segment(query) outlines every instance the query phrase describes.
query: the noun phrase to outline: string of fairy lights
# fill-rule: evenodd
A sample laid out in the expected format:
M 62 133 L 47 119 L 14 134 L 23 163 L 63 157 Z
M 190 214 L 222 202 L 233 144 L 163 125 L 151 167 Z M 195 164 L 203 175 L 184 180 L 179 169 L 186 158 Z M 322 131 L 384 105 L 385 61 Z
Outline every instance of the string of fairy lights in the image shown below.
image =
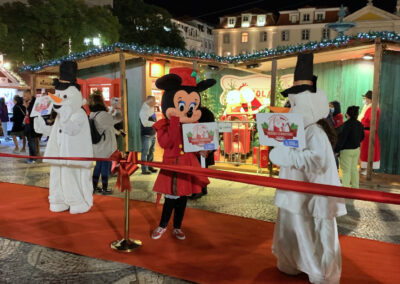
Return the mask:
M 393 32 L 382 31 L 378 32 L 359 33 L 356 35 L 343 35 L 331 40 L 325 40 L 318 42 L 310 42 L 303 44 L 284 46 L 279 46 L 273 49 L 265 49 L 256 52 L 223 57 L 212 53 L 205 53 L 193 50 L 189 50 L 175 49 L 166 47 L 135 45 L 137 44 L 116 43 L 108 46 L 96 48 L 81 52 L 70 54 L 59 58 L 21 67 L 19 71 L 23 72 L 28 71 L 35 72 L 47 67 L 60 65 L 63 60 L 78 60 L 94 56 L 116 52 L 118 50 L 131 52 L 140 55 L 153 55 L 168 56 L 178 58 L 185 58 L 203 60 L 208 60 L 221 63 L 244 63 L 258 60 L 263 58 L 276 56 L 287 55 L 304 52 L 308 52 L 323 49 L 346 46 L 354 42 L 373 42 L 377 37 L 383 41 L 396 42 L 400 42 L 400 34 Z

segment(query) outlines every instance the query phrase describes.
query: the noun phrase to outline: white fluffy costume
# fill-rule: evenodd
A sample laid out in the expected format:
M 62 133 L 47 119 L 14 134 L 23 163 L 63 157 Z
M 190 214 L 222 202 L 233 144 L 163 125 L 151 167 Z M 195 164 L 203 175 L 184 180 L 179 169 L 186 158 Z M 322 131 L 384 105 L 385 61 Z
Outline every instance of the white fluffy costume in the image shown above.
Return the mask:
M 278 269 L 287 274 L 295 275 L 301 272 L 308 274 L 310 283 L 339 283 L 341 274 L 341 253 L 337 230 L 336 217 L 347 214 L 344 199 L 319 195 L 298 193 L 290 191 L 285 191 L 276 189 L 275 203 L 279 208 L 278 217 L 275 227 L 272 250 L 278 259 Z M 326 96 L 322 90 L 316 90 L 316 77 L 312 77 L 312 54 L 299 55 L 294 78 L 300 83 L 282 93 L 288 95 L 291 106 L 290 113 L 302 113 L 305 129 L 306 147 L 302 150 L 279 147 L 274 148 L 270 154 L 271 161 L 281 167 L 279 177 L 285 179 L 341 186 L 331 144 L 325 132 L 317 121 L 327 117 L 329 113 L 329 104 Z M 296 78 L 296 74 L 304 72 L 303 68 L 309 69 L 310 78 Z M 301 85 L 302 82 L 307 83 L 314 80 L 314 85 Z
M 58 113 L 53 126 L 47 126 L 42 117 L 38 117 L 35 121 L 35 131 L 49 136 L 49 139 L 44 156 L 51 157 L 93 157 L 93 149 L 91 139 L 90 129 L 87 115 L 85 111 L 82 107 L 85 103 L 81 93 L 79 84 L 76 83 L 77 63 L 70 61 L 64 61 L 60 66 L 60 80 L 56 79 L 54 84 L 56 90 L 55 95 L 50 95 L 54 102 L 54 109 Z M 79 161 L 44 159 L 44 162 L 51 164 L 50 173 L 49 195 L 50 211 L 57 212 L 65 211 L 69 209 L 71 214 L 83 213 L 89 211 L 93 204 L 93 189 L 91 177 L 91 173 L 92 161 Z

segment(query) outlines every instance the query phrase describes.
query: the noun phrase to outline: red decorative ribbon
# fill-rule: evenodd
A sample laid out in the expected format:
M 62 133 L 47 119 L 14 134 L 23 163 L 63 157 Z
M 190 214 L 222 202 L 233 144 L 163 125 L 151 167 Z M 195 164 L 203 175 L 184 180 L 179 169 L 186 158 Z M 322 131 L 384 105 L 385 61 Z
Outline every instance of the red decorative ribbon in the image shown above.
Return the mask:
M 118 169 L 118 179 L 117 184 L 121 191 L 126 190 L 131 190 L 129 179 L 130 175 L 135 172 L 138 168 L 137 164 L 148 165 L 146 166 L 157 167 L 164 170 L 202 176 L 262 186 L 294 191 L 298 192 L 354 199 L 384 203 L 400 204 L 400 195 L 392 193 L 364 189 L 360 189 L 322 184 L 313 183 L 261 176 L 210 169 L 179 165 L 168 165 L 158 162 L 147 162 L 137 161 L 137 152 L 130 152 L 127 159 L 123 159 L 121 154 L 117 151 L 109 158 L 55 157 L 47 157 L 29 156 L 0 153 L 0 157 L 20 158 L 43 159 L 72 160 L 89 161 L 115 161 L 113 168 L 114 173 Z
M 189 174 L 214 178 L 262 186 L 305 193 L 316 194 L 321 195 L 355 199 L 378 202 L 383 203 L 400 204 L 400 195 L 398 194 L 384 192 L 364 189 L 360 189 L 322 184 L 313 183 L 291 180 L 239 173 L 203 168 L 179 165 L 167 165 L 157 162 L 146 162 L 138 161 L 138 164 L 141 164 L 152 167 L 157 167 L 165 170 Z
M 137 162 L 137 152 L 129 152 L 127 159 L 123 159 L 121 152 L 116 151 L 109 157 L 113 162 L 111 172 L 114 173 L 118 170 L 118 176 L 117 181 L 115 187 L 119 189 L 120 191 L 131 190 L 131 186 L 129 177 L 138 169 Z
M 116 187 L 121 191 L 127 190 L 131 190 L 131 187 L 129 177 L 132 174 L 138 169 L 137 162 L 137 152 L 130 152 L 127 159 L 123 158 L 121 153 L 117 150 L 108 158 L 97 158 L 75 157 L 52 157 L 20 155 L 11 154 L 5 153 L 0 153 L 0 157 L 18 158 L 35 159 L 63 160 L 86 161 L 113 161 L 112 168 L 112 173 L 118 172 L 118 177 Z

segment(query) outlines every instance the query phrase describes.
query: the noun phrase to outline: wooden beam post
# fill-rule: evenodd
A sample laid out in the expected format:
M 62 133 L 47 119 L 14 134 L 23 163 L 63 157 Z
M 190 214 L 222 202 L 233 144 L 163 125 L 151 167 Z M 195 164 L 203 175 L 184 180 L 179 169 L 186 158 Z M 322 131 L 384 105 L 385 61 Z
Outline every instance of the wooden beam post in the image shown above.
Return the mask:
M 270 106 L 275 106 L 276 102 L 276 89 L 277 65 L 277 60 L 275 59 L 273 59 L 271 63 L 272 63 L 271 74 L 271 84 L 270 101 Z
M 124 131 L 126 134 L 124 138 L 124 151 L 127 152 L 129 147 L 129 139 L 128 118 L 128 111 L 127 104 L 128 106 L 127 96 L 127 92 L 126 71 L 126 66 L 125 55 L 123 51 L 120 51 L 119 56 L 120 62 L 120 85 L 121 109 L 123 120 L 122 119 L 123 127 Z
M 275 106 L 276 102 L 276 86 L 277 66 L 277 61 L 276 59 L 272 59 L 271 76 L 270 102 L 270 106 Z M 273 173 L 273 165 L 271 161 L 269 159 L 268 164 L 269 176 L 272 177 Z M 269 154 L 269 153 L 270 149 L 268 152 L 268 156 Z
M 372 177 L 373 163 L 375 144 L 375 133 L 377 130 L 376 126 L 377 116 L 377 107 L 379 102 L 380 80 L 381 69 L 382 57 L 382 53 L 383 49 L 382 44 L 380 38 L 375 38 L 375 48 L 374 65 L 373 88 L 372 96 L 371 117 L 370 131 L 369 142 L 368 153 L 367 176 L 367 180 L 371 180 Z
M 34 96 L 36 95 L 36 73 L 35 75 L 34 73 L 30 75 L 30 79 L 31 95 Z

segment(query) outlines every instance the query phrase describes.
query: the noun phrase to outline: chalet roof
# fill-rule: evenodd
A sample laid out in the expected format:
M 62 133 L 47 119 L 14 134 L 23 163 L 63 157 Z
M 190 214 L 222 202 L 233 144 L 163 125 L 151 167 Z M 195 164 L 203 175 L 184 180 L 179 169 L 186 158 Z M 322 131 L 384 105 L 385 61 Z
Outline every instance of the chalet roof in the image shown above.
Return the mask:
M 23 89 L 27 88 L 27 86 L 23 79 L 17 74 L 9 70 L 8 70 L 2 66 L 0 66 L 0 88 L 10 88 Z
M 281 46 L 274 49 L 267 49 L 255 52 L 251 54 L 243 54 L 235 56 L 222 57 L 217 55 L 185 50 L 155 47 L 139 46 L 132 44 L 117 43 L 100 49 L 89 50 L 85 52 L 77 53 L 40 63 L 26 66 L 20 69 L 21 72 L 28 72 L 40 74 L 47 74 L 45 73 L 57 74 L 59 64 L 64 60 L 75 60 L 78 64 L 78 69 L 84 69 L 119 62 L 119 53 L 124 53 L 126 60 L 141 58 L 148 60 L 154 60 L 159 59 L 192 64 L 195 60 L 198 64 L 208 65 L 227 66 L 231 64 L 240 66 L 252 63 L 269 62 L 273 59 L 281 60 L 283 63 L 290 57 L 289 63 L 281 68 L 286 68 L 295 61 L 297 54 L 304 52 L 312 52 L 324 62 L 360 58 L 366 53 L 374 49 L 374 40 L 379 37 L 388 47 L 393 45 L 396 51 L 400 51 L 400 35 L 392 32 L 372 32 L 370 33 L 363 33 L 353 36 L 345 36 L 329 40 L 318 42 L 311 42 L 294 46 Z

